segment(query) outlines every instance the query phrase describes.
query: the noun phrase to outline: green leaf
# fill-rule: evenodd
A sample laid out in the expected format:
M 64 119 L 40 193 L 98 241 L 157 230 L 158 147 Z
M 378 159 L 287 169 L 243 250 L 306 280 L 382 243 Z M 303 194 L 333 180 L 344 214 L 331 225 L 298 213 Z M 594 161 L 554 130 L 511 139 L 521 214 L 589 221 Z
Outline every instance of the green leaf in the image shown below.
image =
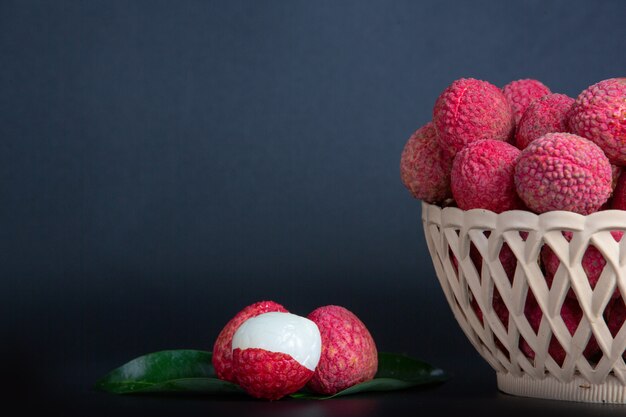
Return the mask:
M 224 393 L 240 393 L 244 391 L 237 385 L 217 378 L 212 363 L 212 353 L 196 350 L 166 350 L 145 355 L 134 359 L 109 373 L 102 379 L 96 383 L 96 388 L 109 392 L 118 394 L 167 392 Z
M 243 393 L 243 389 L 237 385 L 217 378 L 211 362 L 212 356 L 210 352 L 195 350 L 167 350 L 149 354 L 136 358 L 112 371 L 95 384 L 98 389 L 117 394 L 152 393 L 191 393 L 220 394 Z M 421 385 L 425 385 L 443 382 L 448 376 L 441 370 L 433 367 L 427 363 L 399 354 L 379 352 L 378 371 L 374 379 L 351 387 L 330 396 L 322 396 L 304 390 L 291 395 L 292 398 L 303 399 L 325 399 L 365 392 L 399 390 Z
M 361 383 L 348 388 L 333 395 L 325 396 L 303 391 L 292 394 L 291 397 L 301 399 L 327 399 L 364 392 L 385 391 L 399 390 L 417 386 L 439 383 L 446 381 L 448 377 L 443 370 L 436 368 L 425 362 L 406 356 L 398 354 L 383 352 L 379 352 L 378 359 L 378 371 L 373 380 Z

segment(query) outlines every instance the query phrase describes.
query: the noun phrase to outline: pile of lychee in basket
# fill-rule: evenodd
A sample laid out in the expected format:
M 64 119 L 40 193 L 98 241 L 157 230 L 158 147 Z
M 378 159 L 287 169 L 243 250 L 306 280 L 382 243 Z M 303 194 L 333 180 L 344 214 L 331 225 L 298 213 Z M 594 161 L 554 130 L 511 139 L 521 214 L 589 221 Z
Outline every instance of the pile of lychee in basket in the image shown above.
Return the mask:
M 378 354 L 375 342 L 363 322 L 353 313 L 344 307 L 333 305 L 322 306 L 311 312 L 306 318 L 289 312 L 282 305 L 272 301 L 259 301 L 244 308 L 231 319 L 220 332 L 214 344 L 212 362 L 218 378 L 237 384 L 253 397 L 276 401 L 305 387 L 314 394 L 331 395 L 355 385 L 373 379 L 378 369 Z
M 401 179 L 414 197 L 438 205 L 455 205 L 464 210 L 479 208 L 499 213 L 508 210 L 521 209 L 539 213 L 555 210 L 570 211 L 586 215 L 604 208 L 626 209 L 626 176 L 620 181 L 620 174 L 626 163 L 626 78 L 614 78 L 601 81 L 583 90 L 576 99 L 556 93 L 537 80 L 527 79 L 510 82 L 501 89 L 489 82 L 469 78 L 456 80 L 441 93 L 434 105 L 432 121 L 418 129 L 407 142 L 401 155 Z
M 539 214 L 556 210 L 570 211 L 584 215 L 607 209 L 626 210 L 626 175 L 621 175 L 626 165 L 626 78 L 611 78 L 596 83 L 584 89 L 575 99 L 563 94 L 554 93 L 539 80 L 527 79 L 513 81 L 501 88 L 488 82 L 475 79 L 458 79 L 442 92 L 435 102 L 431 121 L 421 127 L 408 139 L 401 156 L 401 180 L 414 197 L 439 206 L 455 206 L 463 210 L 484 209 L 499 213 L 510 210 L 525 210 Z M 626 305 L 617 287 L 604 311 L 603 316 L 612 335 L 616 336 L 626 317 Z M 590 245 L 582 257 L 582 266 L 593 290 L 607 262 L 597 248 Z M 584 314 L 571 288 L 561 308 L 561 315 L 570 333 L 574 334 Z M 544 245 L 539 259 L 549 288 L 561 262 L 548 245 Z M 534 331 L 538 333 L 542 312 L 530 290 L 523 311 Z M 508 277 L 512 282 L 518 260 L 505 242 L 499 255 L 499 259 Z M 504 326 L 508 325 L 509 312 L 495 287 L 492 302 L 493 309 Z M 553 335 L 548 353 L 560 366 L 564 362 L 566 352 Z M 583 353 L 588 360 L 595 361 L 603 355 L 595 338 L 591 336 Z M 469 256 L 479 271 L 482 260 L 476 248 L 472 244 Z M 522 338 L 519 348 L 530 359 L 536 354 Z M 471 303 L 479 320 L 484 321 L 482 312 L 473 299 Z M 621 240 L 623 231 L 615 230 L 610 233 L 617 242 Z M 563 232 L 568 241 L 572 239 L 572 232 Z M 452 259 L 454 267 L 458 269 L 458 260 Z M 496 345 L 505 351 L 501 343 L 496 340 Z

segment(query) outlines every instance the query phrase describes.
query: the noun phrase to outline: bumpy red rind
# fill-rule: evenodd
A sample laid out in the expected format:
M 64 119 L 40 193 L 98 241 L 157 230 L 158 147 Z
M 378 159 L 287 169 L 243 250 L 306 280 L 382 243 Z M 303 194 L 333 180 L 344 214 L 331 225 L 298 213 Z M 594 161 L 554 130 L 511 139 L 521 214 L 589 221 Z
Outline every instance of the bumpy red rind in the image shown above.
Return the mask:
M 433 204 L 441 202 L 451 197 L 450 182 L 450 172 L 453 159 L 445 154 L 439 144 L 434 126 L 431 121 L 413 133 L 406 143 L 401 156 L 400 170 L 402 182 L 414 197 Z
M 237 383 L 250 395 L 258 399 L 276 400 L 302 389 L 313 375 L 313 371 L 303 366 L 289 355 L 281 352 L 272 352 L 262 349 L 256 348 L 242 349 L 238 348 L 233 350 L 233 373 Z
M 520 150 L 507 142 L 492 140 L 481 140 L 468 145 L 458 153 L 453 163 L 451 174 L 451 187 L 454 198 L 459 208 L 466 210 L 477 208 L 485 209 L 500 213 L 504 211 L 523 208 L 524 204 L 518 196 L 515 189 L 514 176 L 515 165 L 520 154 Z
M 515 138 L 516 146 L 520 149 L 526 148 L 530 142 L 548 133 L 563 132 L 568 132 L 568 114 L 574 102 L 574 99 L 563 94 L 549 94 L 533 101 L 528 107 L 521 118 L 517 127 Z
M 455 81 L 441 93 L 435 103 L 433 111 L 433 120 L 442 149 L 449 155 L 453 156 L 469 143 L 484 139 L 489 139 L 506 141 L 511 138 L 515 127 L 513 114 L 507 99 L 499 88 L 488 82 L 470 78 L 463 78 Z
M 310 313 L 308 318 L 317 324 L 320 331 L 322 342 L 322 350 L 320 360 L 313 376 L 307 385 L 310 390 L 320 394 L 331 395 L 359 383 L 373 379 L 378 369 L 378 358 L 376 345 L 369 331 L 361 320 L 355 315 L 344 307 L 330 305 L 321 307 Z
M 502 90 L 513 111 L 516 125 L 518 124 L 527 108 L 533 101 L 546 95 L 551 93 L 550 89 L 538 80 L 532 79 L 522 79 L 513 81 L 504 86 Z
M 607 201 L 612 191 L 612 169 L 608 159 L 601 149 L 591 141 L 576 135 L 565 133 L 549 133 L 531 142 L 522 152 L 515 167 L 514 178 L 517 192 L 528 208 L 537 213 L 558 210 L 570 211 L 585 215 L 595 212 Z

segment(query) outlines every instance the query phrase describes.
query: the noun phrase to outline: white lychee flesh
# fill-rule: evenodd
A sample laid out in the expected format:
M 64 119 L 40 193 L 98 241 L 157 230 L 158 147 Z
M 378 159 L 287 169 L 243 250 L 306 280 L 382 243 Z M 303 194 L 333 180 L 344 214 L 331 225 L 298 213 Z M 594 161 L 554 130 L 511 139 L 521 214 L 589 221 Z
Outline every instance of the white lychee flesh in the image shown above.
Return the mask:
M 289 313 L 277 312 L 268 312 L 249 319 L 242 323 L 233 336 L 232 343 L 232 349 L 241 349 L 258 348 L 273 352 L 286 353 L 303 366 L 314 372 L 321 355 L 321 337 L 320 332 L 316 324 L 307 318 Z

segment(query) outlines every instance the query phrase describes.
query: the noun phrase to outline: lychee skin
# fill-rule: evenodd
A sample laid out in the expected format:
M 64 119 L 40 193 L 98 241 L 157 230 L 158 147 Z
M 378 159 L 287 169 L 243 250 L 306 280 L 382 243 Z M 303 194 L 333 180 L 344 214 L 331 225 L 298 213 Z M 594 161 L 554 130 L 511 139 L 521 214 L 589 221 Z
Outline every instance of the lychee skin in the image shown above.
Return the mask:
M 499 253 L 499 260 L 511 284 L 512 285 L 517 265 L 517 259 L 515 255 L 508 244 L 504 241 Z M 479 274 L 481 273 L 483 259 L 479 251 L 475 245 L 471 242 L 470 251 L 470 257 Z M 527 236 L 527 232 L 522 232 L 522 237 L 525 242 Z M 484 234 L 488 238 L 491 232 L 485 231 Z M 457 268 L 457 261 L 454 257 L 453 262 Z
M 256 398 L 271 400 L 276 400 L 302 389 L 313 375 L 313 371 L 300 364 L 289 355 L 281 352 L 271 352 L 263 349 L 255 348 L 242 349 L 235 348 L 232 355 L 233 374 L 237 382 L 247 393 Z
M 624 302 L 623 298 L 619 297 L 609 303 L 604 313 L 604 317 L 610 332 L 613 337 L 615 337 L 622 327 L 626 319 L 626 305 Z M 622 356 L 626 358 L 626 351 Z
M 434 204 L 444 201 L 452 196 L 450 186 L 450 172 L 453 159 L 445 154 L 439 144 L 434 126 L 430 121 L 413 133 L 406 143 L 401 156 L 400 171 L 403 184 L 415 198 Z
M 433 111 L 433 122 L 436 129 L 441 146 L 448 155 L 453 156 L 468 144 L 483 139 L 488 139 L 506 141 L 511 138 L 514 128 L 514 120 L 510 105 L 501 90 L 489 82 L 468 78 L 464 78 L 455 81 L 443 91 L 436 101 Z
M 601 81 L 587 88 L 579 95 L 571 109 L 569 117 L 569 125 L 571 132 L 588 139 L 599 145 L 612 163 L 621 166 L 626 166 L 626 78 L 613 78 Z
M 497 316 L 502 323 L 505 329 L 508 329 L 509 313 L 508 309 L 505 304 L 498 290 L 494 286 L 494 291 L 492 301 L 492 307 Z M 484 315 L 475 298 L 471 298 L 470 305 L 474 311 L 480 323 L 484 325 Z
M 568 132 L 568 113 L 574 103 L 574 99 L 563 94 L 549 94 L 535 100 L 529 105 L 518 123 L 515 138 L 516 146 L 520 149 L 526 148 L 529 143 L 547 133 L 564 132 Z
M 565 133 L 549 133 L 531 142 L 522 152 L 515 168 L 514 180 L 518 194 L 530 210 L 539 213 L 555 210 L 571 211 L 584 215 L 597 211 L 610 196 L 612 189 L 612 169 L 608 159 L 597 145 L 590 141 L 576 135 Z
M 613 164 L 611 165 L 612 169 L 612 187 L 614 193 L 620 177 L 621 177 L 622 169 L 621 167 Z
M 626 175 L 621 175 L 621 170 L 618 175 L 617 180 L 610 202 L 609 208 L 613 209 L 622 210 L 626 210 Z
M 566 298 L 561 308 L 560 314 L 570 334 L 574 334 L 582 318 L 583 314 L 582 310 L 576 299 Z M 535 298 L 529 293 L 525 307 L 525 315 L 533 329 L 537 334 L 543 314 Z M 562 366 L 567 354 L 555 336 L 551 336 L 548 352 L 558 365 Z M 594 336 L 592 334 L 583 352 L 584 357 L 592 361 L 598 357 L 600 349 Z M 535 353 L 525 340 L 521 338 L 520 343 L 520 348 L 525 355 L 530 359 L 534 359 Z
M 532 79 L 520 79 L 509 83 L 503 87 L 502 91 L 512 109 L 514 115 L 516 126 L 519 122 L 528 106 L 535 100 L 551 93 L 550 89 L 538 80 Z
M 344 307 L 330 305 L 318 308 L 309 314 L 308 318 L 317 324 L 322 338 L 322 350 L 320 360 L 313 376 L 306 386 L 311 390 L 320 394 L 331 395 L 359 383 L 373 379 L 378 369 L 378 355 L 375 343 L 370 333 L 362 321 L 355 315 Z
M 451 178 L 452 193 L 459 208 L 466 210 L 477 208 L 490 210 L 496 213 L 516 209 L 521 209 L 525 206 L 515 191 L 514 175 L 515 165 L 520 154 L 520 150 L 506 142 L 495 140 L 482 140 L 469 144 L 457 154 L 452 165 Z
M 606 264 L 606 259 L 595 246 L 590 245 L 586 250 L 581 261 L 581 264 L 589 282 L 591 288 L 594 289 Z M 551 288 L 554 276 L 560 264 L 560 261 L 555 253 L 548 245 L 543 245 L 541 252 L 541 257 L 545 270 L 545 277 L 548 287 Z M 611 234 L 617 243 L 623 238 L 623 231 L 612 231 Z M 572 232 L 564 232 L 564 236 L 569 242 L 573 236 Z M 571 298 L 576 296 L 575 294 L 571 288 L 566 295 Z M 613 299 L 619 296 L 619 290 L 616 288 L 612 296 Z
M 511 284 L 513 283 L 514 276 L 517 265 L 517 258 L 507 243 L 503 243 L 499 255 L 499 260 Z M 509 312 L 497 288 L 495 286 L 492 301 L 492 306 L 498 317 L 506 329 L 508 328 Z M 480 274 L 483 266 L 483 258 L 475 245 L 471 242 L 470 251 L 470 258 L 478 273 Z M 471 298 L 470 304 L 481 324 L 483 324 L 483 313 L 475 298 Z M 456 258 L 451 252 L 452 264 L 457 274 L 459 266 Z M 485 232 L 487 238 L 491 232 Z M 527 233 L 526 234 L 522 239 L 526 239 Z M 496 343 L 502 343 L 498 341 Z
M 283 306 L 273 301 L 260 301 L 246 307 L 236 314 L 225 326 L 219 334 L 215 342 L 213 349 L 212 363 L 215 369 L 216 375 L 220 379 L 232 382 L 236 382 L 233 374 L 232 363 L 232 342 L 233 336 L 242 323 L 250 318 L 269 312 L 288 312 Z

